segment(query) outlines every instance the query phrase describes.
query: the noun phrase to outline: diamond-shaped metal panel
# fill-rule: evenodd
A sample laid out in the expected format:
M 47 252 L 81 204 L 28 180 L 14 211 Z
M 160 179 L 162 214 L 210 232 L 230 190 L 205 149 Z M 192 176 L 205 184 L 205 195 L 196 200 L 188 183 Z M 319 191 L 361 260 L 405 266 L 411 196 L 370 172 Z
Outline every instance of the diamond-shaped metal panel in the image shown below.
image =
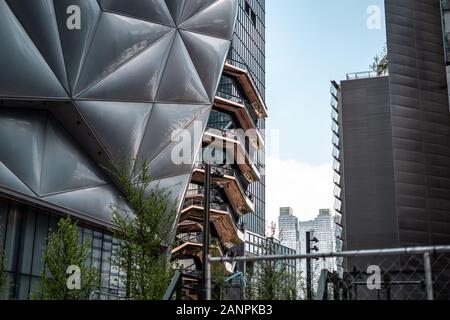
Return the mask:
M 52 0 L 43 1 L 27 0 L 7 0 L 7 2 L 23 26 L 30 37 L 36 45 L 47 62 L 65 88 L 69 90 L 67 75 L 60 40 L 58 28 L 55 15 L 55 12 Z
M 98 0 L 103 9 L 106 10 L 134 17 L 156 23 L 167 25 L 173 25 L 174 23 L 168 8 L 164 0 L 136 0 L 132 1 L 114 0 Z
M 0 77 L 0 96 L 13 97 L 24 97 L 37 98 L 41 97 L 56 98 L 63 98 L 67 96 L 66 92 L 30 37 L 4 0 L 0 0 L 0 41 L 1 45 L 0 54 L 0 64 L 1 68 Z
M 152 45 L 157 41 L 172 31 L 172 28 L 111 13 L 103 13 L 101 17 L 92 43 L 77 84 L 78 92 L 84 89 L 94 82 L 112 73 L 122 65 Z
M 115 102 L 97 101 L 77 101 L 78 108 L 95 133 L 103 144 L 110 157 L 115 161 L 121 161 L 125 156 L 131 159 L 137 158 L 139 149 L 148 121 L 153 105 L 146 103 Z M 111 128 L 116 128 L 116 130 L 111 130 Z
M 115 181 L 111 173 L 100 169 L 121 158 L 138 158 L 135 175 L 143 161 L 150 162 L 150 173 L 155 179 L 153 186 L 163 185 L 172 191 L 174 199 L 181 201 L 190 178 L 194 160 L 199 152 L 203 134 L 231 40 L 238 9 L 237 0 L 139 0 L 132 1 L 114 0 L 0 0 L 0 102 L 0 192 L 13 192 L 73 211 L 97 222 L 110 223 L 110 204 L 121 204 L 120 192 L 108 181 Z M 172 132 L 179 129 L 192 133 L 190 158 L 192 163 L 174 164 L 171 160 L 171 153 L 179 146 L 172 139 Z M 75 13 L 74 6 L 79 8 L 81 29 L 69 28 L 67 22 Z M 45 111 L 30 111 L 25 109 L 44 109 Z
M 198 14 L 215 2 L 215 0 L 188 0 L 190 1 L 186 1 L 180 20 L 179 18 L 180 23 L 182 23 L 189 19 L 195 15 Z
M 86 0 L 58 0 L 53 2 L 60 35 L 60 39 L 66 65 L 67 72 L 72 94 L 81 70 L 82 65 L 86 58 L 87 53 L 90 46 L 101 15 L 100 7 L 96 1 Z M 73 5 L 79 6 L 81 15 L 80 19 L 81 27 L 79 30 L 70 30 L 67 26 L 67 18 L 68 20 L 67 9 Z M 34 0 L 36 3 L 44 0 Z
M 173 42 L 174 34 L 173 32 L 159 41 L 139 55 L 134 59 L 123 65 L 114 72 L 78 96 L 81 99 L 97 99 L 115 101 L 138 101 L 149 102 L 154 101 L 169 53 Z
M 232 38 L 233 34 L 235 19 L 238 8 L 233 1 L 225 0 L 219 0 L 197 14 L 195 14 L 189 19 L 179 26 L 184 29 L 201 33 L 228 40 Z

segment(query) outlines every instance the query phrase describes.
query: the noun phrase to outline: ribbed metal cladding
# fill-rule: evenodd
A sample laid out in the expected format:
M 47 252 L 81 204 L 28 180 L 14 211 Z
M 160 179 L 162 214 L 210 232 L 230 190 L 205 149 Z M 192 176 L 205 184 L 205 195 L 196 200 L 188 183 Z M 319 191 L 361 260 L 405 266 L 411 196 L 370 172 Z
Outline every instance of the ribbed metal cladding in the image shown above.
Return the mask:
M 398 220 L 399 240 L 401 245 L 446 244 L 450 243 L 450 119 L 440 6 L 440 0 L 385 0 L 386 12 L 388 54 L 389 62 L 389 83 L 390 91 L 393 153 L 394 160 L 395 202 Z
M 341 95 L 340 112 L 341 116 L 340 133 L 342 144 L 341 165 L 341 185 L 343 194 L 344 241 L 346 250 L 351 250 L 399 247 L 395 205 L 394 166 L 392 144 L 392 133 L 388 77 L 378 77 L 374 78 L 346 81 L 341 82 Z

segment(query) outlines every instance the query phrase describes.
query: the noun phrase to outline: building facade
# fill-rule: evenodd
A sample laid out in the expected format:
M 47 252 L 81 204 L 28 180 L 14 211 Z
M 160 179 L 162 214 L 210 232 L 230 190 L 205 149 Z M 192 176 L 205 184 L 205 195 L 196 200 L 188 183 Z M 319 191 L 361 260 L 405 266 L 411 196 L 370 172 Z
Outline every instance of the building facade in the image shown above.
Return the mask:
M 331 210 L 327 209 L 321 209 L 318 216 L 314 220 L 299 222 L 299 254 L 307 254 L 307 233 L 310 233 L 310 239 L 317 239 L 317 241 L 311 241 L 311 253 L 329 253 L 335 251 L 335 231 L 333 219 L 331 214 Z M 311 260 L 311 269 L 312 287 L 315 292 L 317 289 L 318 283 L 322 270 L 326 269 L 332 272 L 336 271 L 336 260 L 333 258 L 326 258 L 328 259 Z M 302 278 L 306 281 L 307 275 L 307 261 L 303 258 L 299 263 L 298 269 Z
M 446 9 L 446 1 L 434 0 L 417 1 L 386 0 L 387 55 L 384 60 L 384 65 L 371 72 L 348 74 L 346 80 L 332 85 L 333 151 L 335 176 L 336 220 L 345 250 L 350 250 L 448 244 L 450 240 L 450 120 L 445 49 L 446 25 L 442 18 L 442 9 Z M 367 261 L 348 259 L 344 264 L 345 271 L 364 269 Z M 392 259 L 391 265 L 401 267 L 402 261 Z M 400 282 L 406 280 L 391 272 L 393 277 Z M 397 294 L 401 296 L 403 287 L 399 286 Z M 449 294 L 442 290 L 441 295 Z
M 296 255 L 296 250 L 290 248 L 282 244 L 280 240 L 270 237 L 263 237 L 255 233 L 250 232 L 246 232 L 245 250 L 247 255 L 251 256 L 268 255 Z M 289 259 L 281 260 L 281 269 L 292 275 L 297 275 L 297 266 L 295 260 Z M 246 273 L 256 274 L 258 266 L 257 263 L 248 263 L 246 267 Z
M 198 1 L 148 0 L 124 4 L 121 0 L 28 1 L 0 0 L 0 43 L 9 49 L 0 52 L 0 234 L 0 248 L 5 252 L 7 272 L 14 281 L 8 291 L 9 298 L 28 298 L 42 269 L 40 248 L 50 229 L 61 216 L 71 215 L 79 221 L 81 238 L 93 239 L 92 264 L 101 272 L 102 298 L 120 295 L 118 271 L 108 261 L 115 243 L 108 230 L 112 225 L 111 205 L 130 212 L 114 172 L 114 163 L 129 158 L 131 175 L 137 177 L 146 163 L 153 180 L 151 188 L 166 189 L 181 221 L 185 195 L 197 167 L 195 162 L 204 144 L 204 136 L 233 36 L 238 9 L 238 0 L 210 0 Z M 224 222 L 219 243 L 226 243 L 240 237 L 229 216 L 221 217 Z M 184 161 L 177 163 L 172 159 L 185 133 L 190 137 L 187 150 L 183 149 Z M 246 198 L 237 196 L 236 205 L 241 213 L 248 211 Z M 235 184 L 228 188 L 241 192 Z
M 230 62 L 241 68 L 248 70 L 253 85 L 256 89 L 254 95 L 258 96 L 262 103 L 259 110 L 255 113 L 266 113 L 265 98 L 266 87 L 265 84 L 266 71 L 265 62 L 265 0 L 239 0 L 239 8 L 237 21 L 230 51 L 228 57 Z M 266 199 L 265 190 L 265 149 L 262 148 L 253 155 L 255 165 L 262 174 L 259 180 L 249 185 L 249 191 L 255 203 L 255 211 L 245 216 L 242 221 L 245 225 L 246 229 L 259 235 L 264 236 L 266 227 L 265 210 Z M 256 117 L 256 125 L 262 137 L 265 137 L 266 121 L 266 117 Z M 226 86 L 222 89 L 227 90 Z
M 260 238 L 265 236 L 264 137 L 264 124 L 267 112 L 264 100 L 264 57 L 262 53 L 264 49 L 263 37 L 264 33 L 264 2 L 239 0 L 237 4 L 237 20 L 230 48 L 228 52 L 223 71 L 214 100 L 213 109 L 209 117 L 202 143 L 202 148 L 197 160 L 182 210 L 181 218 L 177 231 L 177 246 L 173 251 L 173 257 L 185 267 L 187 272 L 186 281 L 192 287 L 198 286 L 202 270 L 200 270 L 203 247 L 203 213 L 205 206 L 205 162 L 212 164 L 211 199 L 211 250 L 213 255 L 228 256 L 241 256 L 247 253 L 245 244 L 246 234 L 257 234 Z M 241 283 L 237 275 L 245 275 L 245 264 L 224 264 L 225 270 L 234 283 L 228 284 L 227 292 L 231 297 L 242 296 Z
M 283 245 L 297 251 L 299 250 L 299 228 L 298 217 L 294 216 L 292 208 L 280 208 L 280 213 L 278 221 L 279 237 L 280 240 Z
M 335 232 L 333 220 L 330 209 L 321 209 L 318 216 L 314 219 L 314 230 L 313 235 L 318 241 L 317 243 L 313 243 L 318 249 L 318 253 L 327 253 L 334 252 L 335 248 Z M 333 273 L 336 269 L 335 260 L 334 258 L 328 258 L 326 259 L 321 259 L 314 261 L 313 265 L 313 269 L 314 279 L 318 279 L 322 270 L 326 269 Z
M 343 214 L 343 229 L 344 244 L 347 249 L 357 249 L 399 247 L 407 245 L 436 245 L 450 242 L 450 226 L 448 218 L 450 178 L 450 151 L 449 146 L 450 120 L 440 1 L 413 1 L 406 5 L 401 1 L 386 0 L 388 76 L 382 76 L 376 73 L 351 74 L 335 88 L 339 96 L 338 108 L 333 108 L 333 126 L 334 156 L 337 161 L 335 182 L 339 190 L 335 209 L 338 215 Z M 425 40 L 420 35 L 424 33 L 431 35 Z M 399 37 L 400 30 L 405 32 Z M 397 19 L 402 16 L 402 23 Z

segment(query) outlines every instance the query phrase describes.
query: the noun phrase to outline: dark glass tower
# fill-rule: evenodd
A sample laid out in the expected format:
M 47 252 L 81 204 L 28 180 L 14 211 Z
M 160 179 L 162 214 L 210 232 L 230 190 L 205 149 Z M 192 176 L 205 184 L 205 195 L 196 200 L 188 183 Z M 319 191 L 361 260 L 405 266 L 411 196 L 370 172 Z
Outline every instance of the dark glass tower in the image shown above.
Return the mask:
M 265 0 L 239 0 L 239 9 L 237 22 L 231 48 L 229 54 L 229 59 L 239 67 L 240 64 L 243 69 L 247 69 L 263 101 L 265 101 Z M 263 173 L 260 181 L 254 183 L 249 186 L 249 191 L 253 198 L 255 206 L 255 212 L 246 215 L 243 219 L 246 229 L 262 236 L 265 236 L 265 178 Z M 265 171 L 265 150 L 260 150 L 255 159 L 256 164 L 260 171 Z M 260 130 L 265 130 L 265 118 L 257 120 L 257 125 Z

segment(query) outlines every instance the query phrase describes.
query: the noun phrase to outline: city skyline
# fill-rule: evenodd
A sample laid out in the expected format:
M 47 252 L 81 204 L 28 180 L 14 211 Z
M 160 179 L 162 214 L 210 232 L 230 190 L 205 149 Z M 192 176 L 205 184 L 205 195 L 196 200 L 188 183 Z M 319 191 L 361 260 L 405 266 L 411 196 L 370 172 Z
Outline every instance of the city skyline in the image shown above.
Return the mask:
M 219 314 L 209 306 L 190 309 L 188 301 L 244 301 L 233 314 L 256 315 L 250 301 L 327 300 L 450 300 L 450 0 L 281 0 L 0 0 L 0 139 L 0 300 L 167 300 L 186 301 L 179 314 Z M 259 314 L 271 307 L 270 303 L 255 310 Z

